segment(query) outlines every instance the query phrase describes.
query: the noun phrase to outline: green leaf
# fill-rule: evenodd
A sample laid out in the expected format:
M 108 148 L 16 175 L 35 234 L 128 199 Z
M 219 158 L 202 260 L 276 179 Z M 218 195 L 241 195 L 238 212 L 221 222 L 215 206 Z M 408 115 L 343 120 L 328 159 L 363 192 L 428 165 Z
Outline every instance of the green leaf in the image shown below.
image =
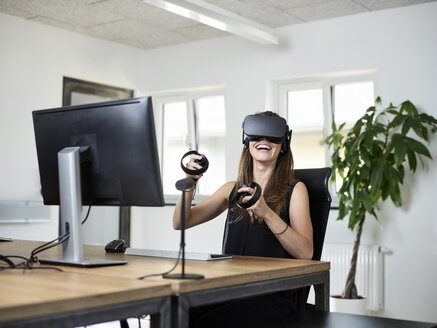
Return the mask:
M 353 231 L 356 225 L 361 219 L 363 214 L 362 213 L 359 206 L 354 209 L 356 210 L 352 210 L 350 215 L 349 217 L 349 221 L 348 228 Z
M 346 124 L 346 122 L 344 122 L 339 125 L 341 126 L 339 126 L 337 131 L 341 131 L 343 129 Z
M 382 102 L 380 97 L 378 95 L 377 98 L 375 100 L 375 104 L 377 105 L 381 105 Z
M 366 191 L 362 190 L 360 190 L 360 194 L 359 195 L 361 202 L 366 210 L 368 212 L 372 214 L 373 210 L 373 205 L 368 193 Z
M 392 145 L 394 149 L 394 158 L 396 166 L 399 166 L 404 162 L 407 149 L 406 145 L 399 139 L 401 138 L 394 138 L 393 137 L 391 146 Z
M 402 200 L 399 186 L 397 184 L 396 187 L 395 187 L 390 195 L 391 198 L 395 206 L 400 207 L 402 206 Z
M 417 166 L 417 162 L 415 153 L 409 148 L 407 148 L 407 155 L 410 169 L 414 172 L 415 172 Z
M 410 116 L 406 116 L 406 117 L 402 126 L 402 133 L 403 135 L 407 135 L 408 132 L 412 126 L 411 118 Z
M 409 148 L 416 153 L 420 154 L 429 158 L 431 158 L 431 153 L 430 155 L 429 151 L 425 145 L 418 141 L 412 138 L 408 137 L 406 137 L 405 140 L 406 143 Z
M 389 183 L 391 188 L 393 189 L 398 183 L 398 178 L 397 171 L 391 166 L 386 166 L 384 170 L 384 179 Z
M 404 167 L 405 166 L 401 165 L 397 168 L 398 170 L 398 174 L 400 181 L 401 185 L 403 182 L 403 181 L 405 174 Z
M 381 185 L 381 196 L 383 200 L 386 200 L 390 194 L 391 190 L 390 185 L 386 183 L 385 183 Z
M 340 201 L 339 206 L 339 214 L 337 219 L 339 220 L 343 220 L 346 215 L 348 214 L 348 208 L 346 206 L 344 201 Z
M 423 139 L 427 140 L 427 132 L 426 128 L 422 125 L 419 119 L 418 119 L 416 115 L 415 117 L 411 117 L 409 118 L 411 127 L 412 127 L 415 132 L 417 136 Z M 425 130 L 426 138 L 424 135 L 424 129 Z
M 388 109 L 387 112 L 391 114 L 396 116 L 399 115 L 399 112 L 393 109 Z
M 411 115 L 417 115 L 418 113 L 418 111 L 416 107 L 408 100 L 401 104 L 401 112 L 404 111 Z
M 334 119 L 333 121 L 332 119 L 331 127 L 334 133 L 335 131 L 336 133 L 337 129 L 336 124 Z
M 422 131 L 422 138 L 427 141 L 429 141 L 429 137 L 428 130 L 426 127 L 421 127 Z
M 392 120 L 388 125 L 388 128 L 391 129 L 399 126 L 402 125 L 407 116 L 405 115 L 400 115 L 400 114 L 396 116 Z
M 376 107 L 375 106 L 371 106 L 365 111 L 368 113 L 372 113 L 376 112 Z
M 383 166 L 381 165 L 377 165 L 381 162 L 378 162 L 378 164 L 375 164 L 374 167 L 373 171 L 371 172 L 370 185 L 371 194 L 374 195 L 378 192 L 379 189 L 382 182 Z
M 419 116 L 420 119 L 422 123 L 432 125 L 436 125 L 437 123 L 437 119 L 432 116 L 429 115 L 425 113 L 421 113 Z
M 373 204 L 376 204 L 378 200 L 382 195 L 382 191 L 381 188 L 377 190 L 376 193 L 374 193 L 370 194 L 370 198 Z M 376 215 L 375 216 L 376 218 Z

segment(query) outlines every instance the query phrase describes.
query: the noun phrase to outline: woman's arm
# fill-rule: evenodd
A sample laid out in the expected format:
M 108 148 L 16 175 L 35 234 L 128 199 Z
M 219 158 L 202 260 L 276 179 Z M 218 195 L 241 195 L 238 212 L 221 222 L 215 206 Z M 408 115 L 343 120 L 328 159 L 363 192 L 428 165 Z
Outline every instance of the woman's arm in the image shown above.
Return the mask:
M 313 255 L 313 233 L 309 207 L 309 198 L 307 188 L 303 183 L 299 182 L 295 186 L 291 197 L 289 209 L 290 225 L 288 226 L 266 203 L 262 196 L 258 202 L 248 209 L 250 216 L 254 215 L 258 218 L 262 218 L 287 252 L 296 258 L 303 259 L 311 259 Z
M 285 233 L 277 236 L 278 239 L 287 251 L 297 258 L 306 259 L 311 259 L 313 255 L 313 232 L 310 214 L 309 198 L 307 189 L 304 183 L 300 182 L 295 185 L 291 198 L 289 210 L 290 224 L 290 228 L 287 229 Z
M 185 207 L 186 229 L 208 221 L 214 218 L 227 209 L 228 205 L 228 197 L 236 182 L 228 182 L 219 188 L 215 193 L 205 200 L 192 207 L 191 205 L 193 191 L 186 193 L 186 202 Z M 180 216 L 182 197 L 179 198 L 175 207 L 173 218 L 173 228 L 179 230 L 180 228 Z

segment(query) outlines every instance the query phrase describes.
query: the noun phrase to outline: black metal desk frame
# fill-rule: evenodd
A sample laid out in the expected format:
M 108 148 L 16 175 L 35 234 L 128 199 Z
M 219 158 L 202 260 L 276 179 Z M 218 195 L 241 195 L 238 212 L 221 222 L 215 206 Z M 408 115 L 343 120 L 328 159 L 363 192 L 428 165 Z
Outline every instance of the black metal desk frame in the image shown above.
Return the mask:
M 133 317 L 137 317 L 146 314 L 153 314 L 154 320 L 159 319 L 160 327 L 167 328 L 171 328 L 171 295 L 161 297 L 126 303 L 112 305 L 94 308 L 89 308 L 81 310 L 37 317 L 11 322 L 4 322 L 0 323 L 0 328 L 36 328 L 42 327 L 46 328 L 73 327 L 87 325 Z
M 183 293 L 176 294 L 172 308 L 172 320 L 173 328 L 189 328 L 189 311 L 191 307 L 216 303 L 247 297 L 255 296 L 273 292 L 295 289 L 314 285 L 315 293 L 315 305 L 317 310 L 329 311 L 329 279 L 330 275 L 329 271 L 324 271 L 320 272 L 304 274 L 296 276 L 245 284 L 193 292 Z

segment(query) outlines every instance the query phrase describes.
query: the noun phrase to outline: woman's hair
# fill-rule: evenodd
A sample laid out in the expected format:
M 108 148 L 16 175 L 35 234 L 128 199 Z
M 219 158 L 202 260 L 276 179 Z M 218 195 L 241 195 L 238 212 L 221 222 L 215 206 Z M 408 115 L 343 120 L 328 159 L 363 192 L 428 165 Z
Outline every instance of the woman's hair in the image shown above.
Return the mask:
M 267 204 L 273 211 L 279 215 L 286 196 L 289 189 L 293 182 L 293 158 L 291 149 L 285 152 L 280 152 L 279 156 L 278 156 L 273 174 L 263 192 L 264 198 Z M 239 164 L 238 176 L 236 183 L 236 188 L 242 185 L 245 185 L 253 181 L 253 159 L 248 148 L 243 148 Z M 234 222 L 238 222 L 244 216 L 245 212 L 243 210 Z M 257 113 L 254 115 L 266 116 L 266 111 L 261 113 Z M 268 113 L 272 115 L 279 117 L 279 115 L 275 113 Z M 235 203 L 231 210 L 238 208 Z

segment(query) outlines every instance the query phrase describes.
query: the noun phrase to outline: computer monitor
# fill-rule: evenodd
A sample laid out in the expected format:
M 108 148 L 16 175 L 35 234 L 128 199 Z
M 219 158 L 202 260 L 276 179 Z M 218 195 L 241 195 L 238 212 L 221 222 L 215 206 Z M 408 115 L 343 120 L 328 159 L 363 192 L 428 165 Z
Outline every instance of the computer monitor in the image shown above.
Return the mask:
M 61 230 L 63 234 L 69 232 L 70 236 L 63 246 L 64 253 L 62 259 L 40 259 L 41 262 L 87 266 L 114 265 L 123 263 L 84 258 L 82 240 L 80 230 L 82 204 L 93 205 L 136 206 L 165 206 L 161 179 L 151 96 L 83 105 L 33 111 L 33 118 L 37 152 L 43 199 L 45 205 L 61 205 Z

